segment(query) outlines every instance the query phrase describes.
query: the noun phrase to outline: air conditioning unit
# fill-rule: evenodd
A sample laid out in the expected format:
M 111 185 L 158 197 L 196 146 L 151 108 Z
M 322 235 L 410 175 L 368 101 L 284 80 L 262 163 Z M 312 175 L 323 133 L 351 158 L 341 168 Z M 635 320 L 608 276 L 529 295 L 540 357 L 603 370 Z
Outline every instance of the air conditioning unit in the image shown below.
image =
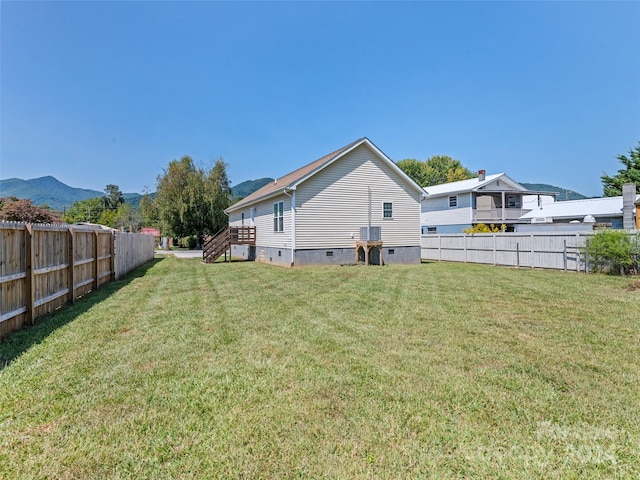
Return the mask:
M 381 241 L 381 226 L 373 226 L 369 227 L 365 226 L 360 228 L 360 240 L 365 241 Z

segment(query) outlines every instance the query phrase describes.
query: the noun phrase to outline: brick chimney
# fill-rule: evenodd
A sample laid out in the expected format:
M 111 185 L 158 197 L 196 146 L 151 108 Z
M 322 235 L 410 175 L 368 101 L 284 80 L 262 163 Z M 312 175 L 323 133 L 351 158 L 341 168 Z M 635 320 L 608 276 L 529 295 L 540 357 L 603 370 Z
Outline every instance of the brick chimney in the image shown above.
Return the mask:
M 486 171 L 484 170 L 478 170 L 478 178 L 479 182 L 481 182 L 485 181 Z

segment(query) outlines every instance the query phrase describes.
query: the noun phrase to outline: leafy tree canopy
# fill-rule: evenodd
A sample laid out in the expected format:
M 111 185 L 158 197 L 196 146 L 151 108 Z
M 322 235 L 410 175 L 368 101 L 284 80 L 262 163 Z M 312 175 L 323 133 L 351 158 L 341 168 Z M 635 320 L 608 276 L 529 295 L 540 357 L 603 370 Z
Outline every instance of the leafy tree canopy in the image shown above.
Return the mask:
M 141 220 L 138 210 L 126 204 L 122 193 L 117 185 L 110 184 L 105 187 L 105 196 L 92 198 L 74 202 L 72 206 L 65 212 L 64 219 L 67 223 L 87 222 L 99 224 L 108 226 L 112 228 L 120 228 L 137 230 L 140 226 Z
M 65 212 L 64 220 L 69 223 L 85 222 L 96 223 L 101 223 L 101 218 L 102 214 L 105 210 L 105 204 L 104 197 L 96 197 L 88 199 L 74 202 L 72 206 Z
M 60 223 L 61 219 L 53 212 L 47 208 L 41 207 L 34 205 L 30 199 L 18 199 L 15 197 L 8 197 L 6 198 L 0 198 L 0 220 L 33 223 Z
M 404 172 L 421 186 L 424 187 L 457 181 L 476 177 L 477 175 L 462 165 L 460 161 L 447 156 L 436 155 L 424 161 L 420 161 L 415 159 L 405 159 L 396 163 Z
M 153 196 L 149 193 L 145 186 L 145 190 L 139 204 L 140 216 L 141 225 L 145 227 L 160 227 L 160 221 L 156 205 L 154 201 L 155 195 Z
M 185 156 L 178 160 L 172 160 L 162 176 L 158 176 L 155 203 L 162 230 L 168 234 L 177 237 L 185 237 L 193 235 L 201 236 L 205 234 L 214 234 L 227 224 L 227 218 L 223 211 L 230 204 L 231 192 L 226 171 L 226 165 L 223 160 L 218 159 L 209 171 L 196 167 L 191 157 Z
M 119 206 L 125 203 L 125 199 L 120 189 L 117 185 L 112 184 L 108 184 L 104 190 L 106 194 L 104 198 L 105 208 L 113 211 L 117 210 Z
M 637 146 L 629 151 L 629 157 L 620 154 L 617 158 L 625 167 L 620 169 L 616 175 L 610 176 L 605 173 L 601 177 L 603 188 L 603 193 L 605 197 L 616 196 L 622 195 L 622 186 L 626 183 L 635 183 L 637 187 L 640 187 L 640 141 Z

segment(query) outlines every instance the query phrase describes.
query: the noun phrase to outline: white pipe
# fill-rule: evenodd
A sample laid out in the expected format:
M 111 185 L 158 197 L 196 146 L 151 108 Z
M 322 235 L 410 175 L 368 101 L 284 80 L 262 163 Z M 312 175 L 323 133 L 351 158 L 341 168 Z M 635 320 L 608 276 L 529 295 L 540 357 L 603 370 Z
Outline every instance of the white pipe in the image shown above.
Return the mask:
M 286 195 L 291 199 L 291 234 L 291 258 L 290 265 L 294 266 L 295 253 L 296 245 L 296 216 L 295 201 L 296 203 L 295 195 L 296 191 L 292 189 L 292 195 L 288 194 L 286 188 L 282 191 Z

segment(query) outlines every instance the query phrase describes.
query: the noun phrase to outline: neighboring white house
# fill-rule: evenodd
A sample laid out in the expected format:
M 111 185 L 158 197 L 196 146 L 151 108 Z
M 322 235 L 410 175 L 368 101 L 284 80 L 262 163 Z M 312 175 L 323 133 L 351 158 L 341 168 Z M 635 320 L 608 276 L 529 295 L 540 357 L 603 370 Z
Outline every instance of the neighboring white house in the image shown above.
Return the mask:
M 427 195 L 422 202 L 421 215 L 422 234 L 460 233 L 476 224 L 482 223 L 500 225 L 505 224 L 511 230 L 516 223 L 520 222 L 520 217 L 529 210 L 554 201 L 554 194 L 549 192 L 540 192 L 530 191 L 503 173 L 487 175 L 481 169 L 477 178 L 426 187 Z
M 232 255 L 246 257 L 281 265 L 343 264 L 356 262 L 356 242 L 361 240 L 361 229 L 376 233 L 378 226 L 382 245 L 383 263 L 415 264 L 421 261 L 420 204 L 425 192 L 367 138 L 362 138 L 268 184 L 224 211 L 229 217 L 229 226 L 256 226 L 256 246 L 232 246 Z

